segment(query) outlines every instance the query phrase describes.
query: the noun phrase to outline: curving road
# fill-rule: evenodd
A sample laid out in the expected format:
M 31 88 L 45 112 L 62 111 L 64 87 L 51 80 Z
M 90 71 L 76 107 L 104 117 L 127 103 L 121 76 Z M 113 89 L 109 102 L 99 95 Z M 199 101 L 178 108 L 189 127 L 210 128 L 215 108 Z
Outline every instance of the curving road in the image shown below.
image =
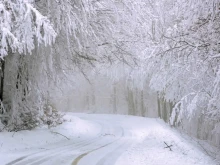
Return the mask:
M 169 128 L 165 123 L 157 119 L 150 119 L 138 117 L 114 115 L 78 114 L 70 114 L 77 117 L 81 123 L 73 128 L 83 129 L 89 129 L 90 133 L 98 130 L 93 134 L 85 133 L 80 135 L 80 137 L 74 136 L 67 138 L 62 137 L 59 141 L 41 146 L 41 148 L 35 146 L 36 150 L 32 148 L 22 156 L 18 156 L 13 160 L 7 161 L 6 165 L 149 165 L 161 165 L 165 164 L 170 165 L 177 165 L 175 164 L 184 165 L 214 165 L 219 163 L 214 161 L 205 153 L 188 138 L 179 133 L 173 129 Z M 73 127 L 70 122 L 68 129 L 60 132 L 64 134 Z M 95 130 L 91 129 L 94 127 L 86 127 L 86 125 L 95 125 Z M 171 150 L 164 144 L 171 146 L 172 150 Z M 1 154 L 0 156 L 0 165 L 1 163 Z M 61 136 L 61 134 L 56 136 Z
M 120 124 L 120 119 L 116 119 L 112 124 L 112 118 L 108 119 L 98 115 L 96 116 L 87 116 L 79 117 L 84 120 L 88 120 L 99 124 L 102 130 L 96 135 L 98 136 L 76 138 L 43 147 L 46 148 L 42 151 L 39 151 L 16 159 L 6 164 L 7 165 L 66 165 L 64 164 L 71 165 L 89 165 L 87 164 L 94 165 L 110 165 L 114 164 L 119 156 L 124 152 L 133 144 L 134 140 L 129 131 L 124 129 Z

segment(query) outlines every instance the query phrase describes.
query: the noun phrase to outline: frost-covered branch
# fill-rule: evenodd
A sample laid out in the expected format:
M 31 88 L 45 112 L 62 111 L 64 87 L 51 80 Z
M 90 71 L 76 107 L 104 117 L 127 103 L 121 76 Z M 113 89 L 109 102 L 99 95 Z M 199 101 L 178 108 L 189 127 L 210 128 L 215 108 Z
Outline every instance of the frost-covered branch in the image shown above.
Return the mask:
M 34 8 L 30 1 L 22 0 L 17 0 L 13 1 L 9 0 L 0 0 L 0 11 L 1 15 L 0 20 L 0 57 L 2 58 L 8 54 L 10 48 L 14 54 L 15 52 L 22 53 L 30 53 L 35 47 L 35 37 L 39 45 L 40 44 L 51 45 L 55 40 L 57 34 L 54 30 L 53 27 L 47 17 L 43 16 L 39 11 Z

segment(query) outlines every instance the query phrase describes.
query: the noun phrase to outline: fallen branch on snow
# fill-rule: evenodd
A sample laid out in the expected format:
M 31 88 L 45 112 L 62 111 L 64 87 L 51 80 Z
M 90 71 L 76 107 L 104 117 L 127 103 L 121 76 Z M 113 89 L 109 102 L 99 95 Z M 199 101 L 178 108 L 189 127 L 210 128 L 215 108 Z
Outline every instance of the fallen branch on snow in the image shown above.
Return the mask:
M 51 131 L 51 133 L 57 134 L 62 136 L 66 138 L 68 140 L 69 140 L 71 139 L 66 136 L 62 134 L 57 132 Z
M 165 142 L 164 142 L 166 146 L 166 147 L 163 148 L 169 148 L 170 150 L 171 151 L 172 151 L 171 147 L 174 145 L 169 145 Z

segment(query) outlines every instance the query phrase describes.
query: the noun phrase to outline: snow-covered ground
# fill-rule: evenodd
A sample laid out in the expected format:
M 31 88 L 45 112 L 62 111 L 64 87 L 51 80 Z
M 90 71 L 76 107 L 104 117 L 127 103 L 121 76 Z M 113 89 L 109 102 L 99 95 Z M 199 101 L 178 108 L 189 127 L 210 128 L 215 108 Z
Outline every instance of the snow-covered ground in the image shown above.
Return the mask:
M 4 132 L 0 133 L 0 165 L 79 165 L 165 165 L 216 165 L 220 164 L 207 155 L 196 143 L 186 136 L 181 134 L 168 126 L 165 123 L 158 119 L 151 119 L 139 117 L 116 115 L 79 114 L 69 113 L 65 116 L 66 122 L 55 128 L 40 128 L 30 131 L 10 132 L 12 133 Z M 170 150 L 166 145 L 172 145 Z

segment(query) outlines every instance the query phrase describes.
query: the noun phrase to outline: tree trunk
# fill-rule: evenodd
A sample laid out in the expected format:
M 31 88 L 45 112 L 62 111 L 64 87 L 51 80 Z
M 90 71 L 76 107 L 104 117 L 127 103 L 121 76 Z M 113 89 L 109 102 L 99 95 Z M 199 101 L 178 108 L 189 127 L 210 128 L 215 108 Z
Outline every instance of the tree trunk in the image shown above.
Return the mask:
M 1 80 L 0 85 L 1 83 L 0 90 L 0 100 L 3 101 L 3 96 L 4 82 L 4 75 L 5 65 L 5 61 L 3 60 L 1 60 L 0 64 L 1 62 L 1 75 L 0 73 L 1 77 Z
M 144 92 L 142 88 L 141 93 L 141 116 L 144 117 L 145 117 L 145 112 L 146 114 L 145 110 L 144 99 Z
M 114 85 L 113 92 L 114 92 L 113 95 L 113 113 L 116 114 L 117 112 L 117 94 L 116 83 L 114 83 L 113 87 Z
M 157 96 L 158 109 L 158 117 L 161 118 L 161 109 L 160 102 L 160 98 Z

